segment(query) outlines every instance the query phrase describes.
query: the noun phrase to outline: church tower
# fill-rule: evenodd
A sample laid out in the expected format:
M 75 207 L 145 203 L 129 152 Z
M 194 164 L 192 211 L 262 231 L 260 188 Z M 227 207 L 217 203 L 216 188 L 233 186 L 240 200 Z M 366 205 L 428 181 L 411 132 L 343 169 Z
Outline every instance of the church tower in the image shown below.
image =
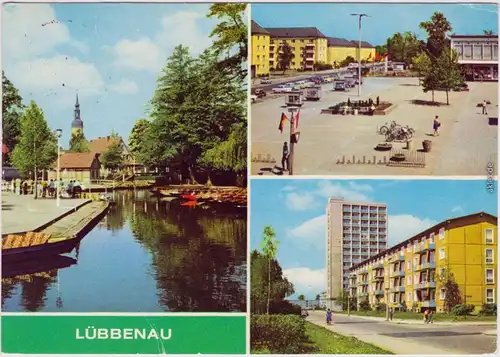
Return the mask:
M 74 112 L 74 118 L 71 124 L 71 130 L 73 136 L 79 132 L 83 134 L 83 121 L 81 120 L 80 113 L 80 107 L 79 103 L 78 94 L 76 96 L 76 102 Z

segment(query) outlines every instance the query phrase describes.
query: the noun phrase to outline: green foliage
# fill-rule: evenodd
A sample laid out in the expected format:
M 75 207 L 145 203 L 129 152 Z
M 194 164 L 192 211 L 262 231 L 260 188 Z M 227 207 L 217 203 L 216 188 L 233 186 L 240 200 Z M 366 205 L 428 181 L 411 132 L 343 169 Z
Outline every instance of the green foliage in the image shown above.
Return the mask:
M 459 66 L 458 62 L 458 58 L 457 54 L 453 51 L 449 49 L 444 49 L 438 59 L 437 58 L 435 69 L 437 72 L 438 81 L 440 89 L 444 89 L 446 92 L 447 103 L 449 106 L 449 99 L 448 92 L 464 84 L 464 79 Z
M 280 52 L 278 53 L 278 57 L 277 61 L 278 63 L 279 69 L 283 71 L 283 75 L 285 72 L 290 66 L 293 56 L 293 52 L 289 44 L 287 43 L 282 43 L 284 44 L 280 44 Z
M 245 80 L 248 71 L 246 63 L 248 59 L 248 32 L 246 14 L 247 4 L 218 3 L 211 5 L 207 18 L 211 18 L 215 17 L 220 20 L 211 33 L 210 37 L 215 38 L 212 47 L 219 57 L 226 55 L 219 63 L 218 68 L 221 71 L 225 71 L 237 76 L 239 80 Z
M 374 309 L 375 311 L 380 312 L 386 311 L 387 307 L 387 305 L 386 304 L 382 302 L 379 302 L 375 304 Z
M 330 64 L 329 64 L 321 62 L 315 62 L 313 66 L 314 70 L 318 71 L 322 71 L 331 69 L 334 67 Z
M 252 352 L 256 350 L 265 350 L 272 354 L 297 354 L 304 353 L 304 346 L 307 339 L 305 332 L 305 321 L 297 315 L 253 315 L 251 318 L 250 330 L 251 338 L 251 346 Z
M 459 286 L 456 281 L 453 273 L 449 267 L 445 267 L 439 275 L 438 273 L 437 279 L 439 282 L 439 284 L 445 291 L 444 310 L 449 313 L 450 313 L 453 307 L 462 303 L 462 297 Z
M 36 171 L 45 170 L 50 168 L 57 158 L 57 138 L 48 126 L 47 121 L 45 120 L 43 112 L 34 101 L 32 101 L 22 116 L 20 122 L 21 123 L 19 141 L 12 153 L 11 158 L 13 164 L 16 168 L 24 177 L 32 174 Z
M 298 300 L 304 301 L 305 300 L 305 296 L 302 294 L 298 296 Z
M 82 131 L 78 131 L 74 134 L 72 134 L 70 141 L 70 145 L 69 152 L 78 152 L 82 153 L 90 151 L 89 144 L 84 135 Z
M 340 62 L 340 67 L 345 67 L 349 65 L 351 63 L 356 63 L 356 60 L 351 56 L 347 56 L 345 59 Z
M 263 234 L 263 238 L 261 243 L 261 247 L 262 251 L 267 258 L 271 259 L 275 259 L 277 252 L 279 241 L 275 238 L 276 236 L 274 229 L 270 226 L 266 226 L 264 229 Z
M 417 35 L 408 31 L 402 34 L 398 32 L 391 37 L 387 39 L 387 51 L 389 58 L 393 61 L 406 63 L 404 64 L 409 65 L 414 57 L 418 56 L 418 54 L 422 51 L 423 43 L 417 39 Z
M 134 127 L 133 127 L 129 137 L 128 146 L 132 154 L 136 155 L 140 152 L 143 141 L 146 135 L 151 123 L 146 119 L 140 119 L 135 122 Z
M 125 162 L 124 163 L 123 149 L 121 143 L 117 138 L 116 134 L 112 134 L 111 142 L 106 151 L 102 154 L 100 159 L 105 168 L 109 169 L 113 171 L 121 168 Z
M 22 111 L 25 107 L 22 103 L 22 99 L 17 88 L 12 83 L 5 75 L 2 70 L 2 141 L 9 149 L 11 151 L 3 156 L 4 160 L 4 164 L 10 162 L 11 153 L 17 144 L 21 133 L 21 119 Z
M 493 30 L 483 30 L 484 35 L 489 36 L 494 36 L 495 34 Z
M 451 311 L 452 315 L 459 316 L 464 316 L 469 315 L 474 311 L 475 307 L 475 305 L 471 304 L 458 304 L 454 306 L 453 307 Z
M 383 44 L 385 45 L 379 45 L 375 46 L 376 53 L 380 54 L 381 55 L 386 55 L 388 52 L 387 44 Z M 387 43 L 389 40 L 388 38 Z
M 437 60 L 445 49 L 449 48 L 449 40 L 447 37 L 448 32 L 452 31 L 452 27 L 450 23 L 443 14 L 439 12 L 435 12 L 431 17 L 430 21 L 422 22 L 420 24 L 420 28 L 426 31 L 428 35 L 428 37 L 425 48 L 432 61 L 433 62 Z
M 289 303 L 283 299 L 295 293 L 293 285 L 283 275 L 282 269 L 278 262 L 274 259 L 269 260 L 269 258 L 256 250 L 251 253 L 251 302 L 252 300 L 251 309 L 252 313 L 260 314 L 267 312 L 268 302 L 269 304 L 269 313 L 279 313 L 290 308 Z M 300 314 L 300 307 L 298 312 Z
M 357 298 L 352 296 L 349 300 L 348 292 L 344 290 L 342 290 L 340 294 L 337 298 L 337 303 L 341 306 L 343 311 L 347 311 L 348 310 L 348 306 L 350 303 L 350 310 L 356 310 L 357 308 Z
M 320 301 L 320 294 L 317 294 L 315 299 L 316 301 Z
M 482 308 L 479 313 L 480 316 L 497 316 L 497 304 L 484 304 L 482 307 Z
M 367 298 L 363 298 L 359 303 L 359 310 L 362 311 L 367 311 L 372 310 L 368 300 Z

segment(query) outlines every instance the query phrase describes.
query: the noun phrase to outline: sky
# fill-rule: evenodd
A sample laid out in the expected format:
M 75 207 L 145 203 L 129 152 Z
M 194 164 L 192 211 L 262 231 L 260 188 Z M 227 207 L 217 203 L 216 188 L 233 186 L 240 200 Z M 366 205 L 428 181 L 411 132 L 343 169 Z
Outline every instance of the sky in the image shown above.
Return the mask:
M 476 4 L 354 4 L 344 4 L 296 3 L 298 4 L 253 4 L 251 10 L 252 19 L 263 27 L 316 27 L 327 36 L 344 38 L 350 40 L 358 40 L 358 18 L 350 15 L 352 13 L 363 13 L 368 14 L 370 18 L 364 18 L 362 24 L 362 39 L 369 42 L 373 45 L 381 45 L 386 43 L 386 39 L 395 33 L 409 31 L 416 33 L 420 39 L 426 38 L 426 33 L 419 29 L 420 22 L 429 20 L 433 13 L 437 11 L 442 12 L 451 24 L 455 34 L 483 34 L 483 30 L 492 30 L 498 34 L 498 5 Z
M 32 98 L 42 108 L 51 129 L 63 128 L 62 146 L 68 147 L 76 95 L 78 91 L 85 136 L 89 139 L 109 135 L 114 130 L 127 140 L 136 119 L 147 118 L 147 107 L 156 87 L 156 80 L 175 46 L 182 44 L 189 47 L 193 55 L 197 55 L 211 45 L 210 33 L 218 20 L 206 19 L 210 4 L 10 4 L 4 5 L 2 32 L 3 36 L 2 60 L 5 74 L 20 91 L 26 105 Z
M 388 243 L 390 247 L 411 237 L 447 219 L 483 211 L 497 216 L 497 193 L 487 193 L 485 180 L 309 180 L 253 179 L 251 183 L 251 221 L 250 225 L 251 249 L 259 249 L 264 227 L 269 224 L 274 228 L 279 244 L 277 257 L 286 277 L 294 284 L 296 295 L 304 294 L 307 299 L 315 299 L 316 295 L 325 291 L 326 245 L 326 205 L 329 197 L 342 197 L 346 200 L 365 202 L 386 203 L 388 213 Z

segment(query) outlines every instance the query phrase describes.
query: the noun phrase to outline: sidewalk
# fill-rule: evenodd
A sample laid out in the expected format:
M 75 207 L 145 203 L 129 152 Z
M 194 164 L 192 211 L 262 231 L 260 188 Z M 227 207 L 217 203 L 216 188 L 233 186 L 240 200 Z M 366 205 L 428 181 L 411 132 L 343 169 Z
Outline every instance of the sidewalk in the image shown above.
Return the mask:
M 406 320 L 394 318 L 392 321 L 388 321 L 383 317 L 362 316 L 354 314 L 349 315 L 352 317 L 388 323 L 397 324 L 425 325 L 424 324 L 423 320 L 409 320 L 411 319 Z M 444 326 L 454 326 L 458 325 L 463 326 L 496 326 L 497 324 L 496 322 L 480 321 L 470 321 L 472 322 L 466 321 L 441 321 L 437 322 L 433 322 L 433 325 Z M 345 316 L 349 316 L 343 313 L 339 315 Z M 494 330 L 495 334 L 496 336 L 496 330 Z

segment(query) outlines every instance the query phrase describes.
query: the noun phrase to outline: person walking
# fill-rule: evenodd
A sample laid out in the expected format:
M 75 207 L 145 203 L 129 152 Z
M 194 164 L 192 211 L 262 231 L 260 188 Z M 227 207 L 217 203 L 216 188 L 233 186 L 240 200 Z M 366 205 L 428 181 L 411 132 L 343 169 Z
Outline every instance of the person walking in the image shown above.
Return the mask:
M 429 309 L 426 309 L 424 312 L 424 323 L 428 324 L 426 323 L 428 323 L 429 313 Z
M 282 170 L 284 171 L 288 171 L 289 169 L 289 153 L 288 146 L 287 142 L 284 142 L 282 152 L 282 158 L 281 162 L 282 164 Z
M 482 107 L 482 114 L 484 115 L 488 115 L 487 110 L 487 101 L 485 100 L 483 100 Z
M 436 115 L 434 120 L 433 123 L 433 127 L 434 133 L 433 131 L 433 136 L 439 136 L 439 129 L 441 125 L 441 123 L 438 116 Z
M 390 307 L 389 310 L 389 321 L 392 321 L 393 319 L 393 314 L 394 312 L 393 307 Z
M 330 309 L 328 309 L 326 313 L 326 322 L 329 326 L 331 324 L 332 320 L 332 313 Z

